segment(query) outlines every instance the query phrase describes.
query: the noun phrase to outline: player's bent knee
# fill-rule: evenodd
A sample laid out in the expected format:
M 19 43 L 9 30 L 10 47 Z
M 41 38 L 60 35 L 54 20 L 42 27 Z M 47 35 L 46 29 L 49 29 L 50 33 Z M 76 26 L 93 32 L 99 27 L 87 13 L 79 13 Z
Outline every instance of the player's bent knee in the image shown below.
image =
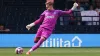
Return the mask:
M 37 43 L 39 41 L 34 40 L 34 43 Z
M 39 38 L 35 38 L 34 41 L 34 43 L 36 43 L 41 39 Z
M 37 43 L 40 39 L 41 38 L 35 38 L 34 41 L 34 43 Z M 41 37 L 42 41 L 43 39 L 45 42 L 46 38 L 45 37 Z
M 46 38 L 45 37 L 41 37 L 41 40 L 42 38 L 45 42 Z

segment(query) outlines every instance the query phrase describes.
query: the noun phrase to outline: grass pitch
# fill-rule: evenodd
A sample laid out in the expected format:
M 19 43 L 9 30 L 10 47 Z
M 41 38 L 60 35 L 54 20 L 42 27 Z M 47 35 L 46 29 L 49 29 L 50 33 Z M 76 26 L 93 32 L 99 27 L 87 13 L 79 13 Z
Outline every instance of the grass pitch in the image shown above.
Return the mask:
M 37 49 L 35 52 L 31 52 L 33 53 L 29 56 L 100 56 L 100 48 L 41 48 Z M 26 56 L 25 53 L 30 49 L 28 48 L 24 48 L 24 53 L 20 55 L 15 54 L 14 50 L 15 52 L 15 48 L 0 48 L 0 56 Z

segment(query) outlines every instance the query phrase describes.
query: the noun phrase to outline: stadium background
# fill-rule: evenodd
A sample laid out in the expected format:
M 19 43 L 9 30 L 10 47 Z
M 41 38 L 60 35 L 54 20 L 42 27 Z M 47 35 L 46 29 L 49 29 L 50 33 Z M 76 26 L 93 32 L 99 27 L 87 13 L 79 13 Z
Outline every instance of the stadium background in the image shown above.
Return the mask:
M 34 52 L 33 54 L 39 56 L 43 55 L 44 56 L 50 55 L 51 56 L 67 56 L 65 55 L 74 56 L 83 56 L 81 55 L 90 56 L 88 55 L 95 56 L 100 56 L 99 51 L 100 53 L 100 48 L 96 48 L 99 47 L 100 47 L 100 24 L 99 26 L 100 21 L 93 21 L 96 22 L 96 25 L 87 25 L 86 22 L 82 21 L 82 16 L 80 15 L 81 11 L 73 11 L 73 13 L 69 15 L 65 15 L 60 17 L 59 18 L 57 22 L 56 27 L 54 30 L 53 34 L 51 36 L 48 40 L 42 47 L 55 47 L 56 44 L 56 47 L 97 47 L 95 48 L 59 48 L 40 48 L 39 51 Z M 45 0 L 0 0 L 0 26 L 4 26 L 4 29 L 1 30 L 0 33 L 0 46 L 2 51 L 0 51 L 0 55 L 5 56 L 14 56 L 14 54 L 12 54 L 15 48 L 15 47 L 30 47 L 34 44 L 32 39 L 33 39 L 37 30 L 39 26 L 40 25 L 38 25 L 34 27 L 29 31 L 25 28 L 26 25 L 34 21 L 39 18 L 39 16 L 45 9 Z M 100 8 L 100 1 L 98 0 L 55 0 L 55 4 L 54 5 L 55 9 L 59 9 L 63 10 L 67 9 L 67 10 L 71 8 L 72 7 L 74 2 L 80 2 L 81 6 L 82 7 L 83 7 L 85 11 L 90 9 L 89 8 L 92 4 L 94 7 L 94 11 L 96 8 Z M 95 17 L 98 17 L 99 19 L 99 15 L 97 16 L 86 16 L 91 18 Z M 9 29 L 9 31 L 1 31 L 5 29 Z M 30 48 L 25 48 L 25 52 L 26 51 Z M 85 6 L 85 3 L 89 4 Z M 45 50 L 45 52 L 41 52 L 44 50 Z M 79 13 L 80 14 L 75 14 L 75 13 Z M 57 43 L 53 44 L 55 42 Z M 61 44 L 62 42 L 62 45 L 59 45 Z M 5 48 L 3 47 L 7 47 L 7 48 Z M 75 42 L 73 41 L 76 40 Z M 52 44 L 49 43 L 51 43 L 52 41 Z M 11 47 L 11 48 L 8 48 L 9 47 Z M 4 54 L 6 53 L 7 55 Z M 92 20 L 91 22 L 93 22 Z M 58 42 L 59 44 L 57 44 Z M 14 47 L 13 49 L 12 47 Z M 51 51 L 48 51 L 49 50 Z
M 38 26 L 37 26 L 30 31 L 27 31 L 25 27 L 25 26 L 31 22 L 32 22 L 39 18 L 39 16 L 45 9 L 45 0 L 0 0 L 1 4 L 0 2 L 0 24 L 5 26 L 5 27 L 10 29 L 10 32 L 8 33 L 28 33 L 26 32 L 31 33 L 36 33 Z M 64 19 L 62 20 L 58 19 L 56 27 L 54 33 L 100 33 L 100 27 L 98 25 L 96 26 L 97 25 L 93 26 L 94 25 L 89 26 L 85 25 L 84 22 L 81 21 L 81 19 L 78 19 L 76 18 L 81 16 L 79 15 L 74 15 L 74 11 L 73 13 L 70 17 L 70 15 L 66 15 L 68 16 L 64 15 L 67 16 L 62 18 L 67 18 L 69 19 Z M 55 9 L 58 9 L 65 10 L 66 8 L 69 9 L 73 6 L 74 1 L 68 0 L 70 1 L 66 0 L 57 0 L 57 1 L 55 0 L 55 4 L 54 5 Z M 98 8 L 99 6 L 99 2 L 98 2 L 99 0 L 92 1 L 90 0 L 91 1 L 87 0 L 79 0 L 81 4 L 81 5 L 85 10 L 89 10 L 89 6 L 87 6 L 83 5 L 87 2 L 89 5 L 93 5 L 95 9 L 96 7 Z M 78 25 L 78 22 L 81 22 L 81 25 Z M 63 23 L 63 25 L 59 24 L 62 23 Z M 79 12 L 81 11 L 76 11 Z

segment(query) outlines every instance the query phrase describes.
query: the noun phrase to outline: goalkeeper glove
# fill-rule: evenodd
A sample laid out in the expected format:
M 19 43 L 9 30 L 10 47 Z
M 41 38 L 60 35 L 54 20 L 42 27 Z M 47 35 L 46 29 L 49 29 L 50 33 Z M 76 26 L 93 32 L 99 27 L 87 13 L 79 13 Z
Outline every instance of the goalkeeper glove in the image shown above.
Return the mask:
M 33 23 L 29 24 L 25 27 L 29 30 L 30 30 L 31 26 L 32 27 L 36 25 Z
M 71 10 L 75 10 L 77 8 L 78 4 L 76 2 L 73 4 L 73 8 L 72 6 Z

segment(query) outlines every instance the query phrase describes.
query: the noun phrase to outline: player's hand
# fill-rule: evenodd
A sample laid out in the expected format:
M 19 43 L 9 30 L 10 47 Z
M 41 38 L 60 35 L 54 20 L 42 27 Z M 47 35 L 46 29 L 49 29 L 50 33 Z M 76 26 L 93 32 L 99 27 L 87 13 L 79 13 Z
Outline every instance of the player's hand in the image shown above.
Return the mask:
M 72 5 L 75 7 L 79 6 L 78 5 L 76 2 Z
M 78 4 L 76 2 L 73 4 L 73 8 L 72 6 L 71 10 L 75 10 L 77 8 Z
M 28 25 L 26 27 L 29 31 L 32 26 Z
M 35 26 L 35 23 L 32 23 L 26 26 L 26 27 L 29 31 L 31 27 Z

